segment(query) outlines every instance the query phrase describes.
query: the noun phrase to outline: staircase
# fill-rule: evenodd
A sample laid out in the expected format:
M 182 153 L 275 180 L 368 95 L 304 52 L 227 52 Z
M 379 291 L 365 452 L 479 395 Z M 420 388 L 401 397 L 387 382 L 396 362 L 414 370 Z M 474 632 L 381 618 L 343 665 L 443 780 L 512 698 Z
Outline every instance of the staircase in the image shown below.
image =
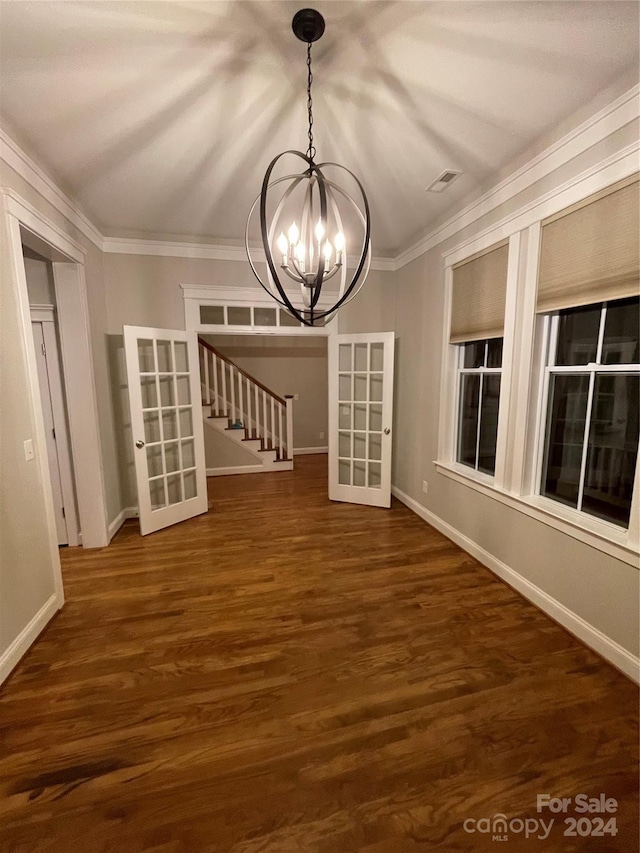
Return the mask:
M 238 443 L 258 460 L 264 471 L 293 469 L 293 399 L 290 395 L 283 399 L 234 363 L 206 341 L 198 337 L 204 422 L 210 427 L 220 432 L 227 438 Z

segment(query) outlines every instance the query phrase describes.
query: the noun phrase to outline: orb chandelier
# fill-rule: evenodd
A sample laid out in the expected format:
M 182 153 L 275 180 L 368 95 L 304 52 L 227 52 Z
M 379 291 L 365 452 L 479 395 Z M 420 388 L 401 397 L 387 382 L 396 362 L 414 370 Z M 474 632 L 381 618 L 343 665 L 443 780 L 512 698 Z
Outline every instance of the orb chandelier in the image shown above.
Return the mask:
M 246 251 L 253 272 L 261 286 L 291 315 L 306 326 L 323 325 L 334 317 L 337 310 L 358 293 L 367 276 L 371 260 L 369 204 L 363 187 L 358 178 L 346 167 L 330 162 L 317 163 L 313 137 L 311 46 L 323 35 L 325 24 L 322 15 L 314 9 L 304 9 L 297 12 L 292 21 L 292 29 L 296 36 L 307 44 L 307 78 L 308 146 L 306 153 L 295 150 L 284 151 L 271 161 L 264 176 L 261 192 L 254 202 L 249 213 L 245 234 Z M 259 213 L 261 239 L 266 261 L 266 276 L 260 276 L 249 242 L 249 230 L 257 208 Z M 296 158 L 305 162 L 302 171 L 277 177 L 274 171 L 283 158 Z M 347 180 L 351 193 L 337 182 Z M 328 288 L 323 285 L 335 278 L 334 287 Z M 348 249 L 359 253 L 348 255 Z

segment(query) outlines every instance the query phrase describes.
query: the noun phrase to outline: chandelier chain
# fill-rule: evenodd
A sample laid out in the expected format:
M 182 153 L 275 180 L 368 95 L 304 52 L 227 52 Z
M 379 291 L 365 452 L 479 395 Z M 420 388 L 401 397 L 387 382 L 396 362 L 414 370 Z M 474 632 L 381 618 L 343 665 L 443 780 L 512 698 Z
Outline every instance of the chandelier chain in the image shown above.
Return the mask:
M 307 88 L 308 126 L 308 135 L 309 143 L 307 151 L 307 156 L 310 160 L 314 160 L 316 154 L 316 150 L 313 143 L 313 114 L 312 109 L 313 105 L 311 91 L 313 76 L 311 68 L 311 49 L 312 43 L 308 41 L 307 52 L 307 61 L 308 75 Z

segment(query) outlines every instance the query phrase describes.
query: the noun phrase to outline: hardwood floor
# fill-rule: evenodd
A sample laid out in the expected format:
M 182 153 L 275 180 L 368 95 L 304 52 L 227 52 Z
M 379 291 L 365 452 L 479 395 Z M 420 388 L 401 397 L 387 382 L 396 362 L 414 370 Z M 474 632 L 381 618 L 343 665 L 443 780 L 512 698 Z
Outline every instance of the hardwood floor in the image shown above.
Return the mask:
M 210 479 L 210 513 L 143 539 L 129 521 L 108 548 L 98 551 L 64 550 L 63 567 L 67 603 L 0 692 L 0 851 L 200 853 L 207 850 L 243 853 L 403 853 L 501 849 L 478 821 L 502 813 L 513 823 L 505 849 L 520 851 L 638 851 L 638 697 L 636 687 L 397 501 L 391 511 L 328 502 L 326 495 L 326 457 L 299 457 L 295 471 Z M 567 813 L 536 812 L 536 795 L 604 795 L 617 801 L 617 835 L 564 837 L 564 817 L 582 817 L 571 804 Z M 556 819 L 547 839 L 525 836 L 523 820 Z

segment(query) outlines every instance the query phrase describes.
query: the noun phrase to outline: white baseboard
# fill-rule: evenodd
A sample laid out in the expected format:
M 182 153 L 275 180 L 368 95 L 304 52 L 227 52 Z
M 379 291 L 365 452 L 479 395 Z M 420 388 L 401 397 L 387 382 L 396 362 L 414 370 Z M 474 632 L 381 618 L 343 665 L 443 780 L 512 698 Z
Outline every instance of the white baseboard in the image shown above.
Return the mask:
M 310 455 L 317 454 L 328 453 L 328 446 L 320 446 L 316 447 L 302 447 L 293 449 L 293 455 Z
M 47 601 L 9 646 L 0 657 L 0 684 L 4 681 L 31 646 L 58 610 L 59 606 L 58 597 L 54 594 Z
M 206 476 L 219 476 L 252 473 L 260 473 L 266 470 L 263 465 L 248 465 L 244 466 L 235 466 L 212 468 L 206 468 Z
M 108 541 L 110 542 L 123 524 L 128 519 L 138 517 L 138 511 L 137 507 L 129 507 L 127 508 L 123 508 L 120 512 L 108 525 Z
M 640 683 L 640 658 L 635 656 L 623 647 L 500 560 L 399 489 L 395 485 L 392 489 L 392 494 L 425 521 L 465 550 L 549 616 L 635 682 Z

